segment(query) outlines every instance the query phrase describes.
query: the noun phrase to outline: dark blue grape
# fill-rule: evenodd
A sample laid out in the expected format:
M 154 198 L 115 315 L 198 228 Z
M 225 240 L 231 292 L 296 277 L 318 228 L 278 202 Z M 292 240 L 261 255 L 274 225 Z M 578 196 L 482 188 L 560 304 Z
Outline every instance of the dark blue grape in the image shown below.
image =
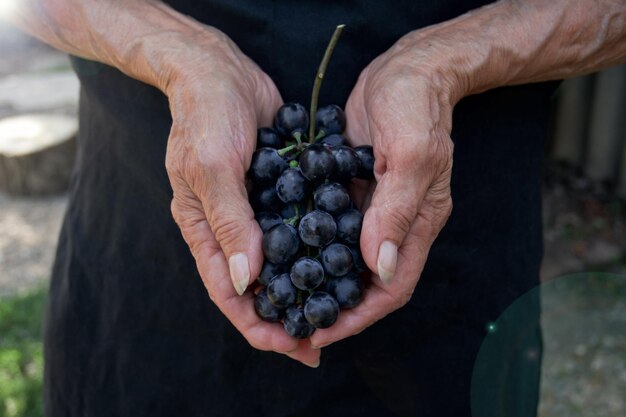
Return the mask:
M 283 219 L 278 213 L 263 211 L 265 212 L 259 212 L 255 214 L 255 218 L 261 229 L 263 233 L 265 233 L 275 226 L 283 223 Z
M 363 215 L 358 210 L 352 209 L 348 209 L 337 217 L 336 221 L 337 227 L 337 236 L 344 241 L 351 244 L 357 244 L 359 243 L 363 219 Z
M 333 173 L 332 178 L 342 182 L 348 181 L 357 175 L 360 165 L 359 157 L 353 149 L 347 146 L 331 147 L 330 149 L 335 159 L 335 169 Z
M 357 178 L 366 179 L 374 179 L 374 165 L 375 159 L 373 154 L 373 150 L 372 146 L 368 145 L 363 145 L 357 147 L 354 149 L 360 160 L 360 165 L 358 173 L 356 176 Z
M 279 133 L 280 134 L 286 137 L 291 137 L 293 131 L 297 129 L 301 129 L 306 132 L 309 125 L 309 118 L 306 109 L 301 105 L 297 103 L 286 103 L 277 110 L 274 122 L 274 126 Z
M 273 277 L 270 281 L 267 287 L 267 295 L 272 304 L 278 307 L 285 308 L 295 303 L 297 298 L 297 290 L 292 284 L 288 273 L 284 273 Z
M 342 133 L 345 128 L 346 124 L 346 118 L 342 109 L 336 105 L 328 105 L 318 109 L 316 113 L 316 121 L 317 131 L 323 131 L 326 135 Z
M 285 203 L 294 203 L 302 201 L 306 196 L 308 189 L 308 182 L 298 168 L 288 168 L 281 174 L 276 183 L 276 190 L 278 198 Z
M 289 270 L 288 266 L 279 264 L 275 264 L 267 260 L 265 260 L 263 264 L 262 269 L 258 278 L 257 281 L 263 285 L 267 286 L 273 277 L 288 272 Z
M 307 147 L 302 153 L 299 158 L 299 166 L 302 173 L 308 180 L 315 183 L 319 183 L 331 177 L 335 168 L 335 159 L 329 149 L 325 146 L 318 144 L 314 144 Z
M 341 185 L 337 183 L 327 183 L 318 186 L 314 193 L 314 202 L 316 207 L 333 215 L 337 215 L 346 210 L 350 207 L 351 201 L 350 197 L 346 189 Z
M 257 148 L 267 147 L 276 149 L 280 149 L 284 147 L 285 143 L 276 130 L 268 127 L 264 127 L 257 130 Z
M 267 186 L 262 188 L 255 187 L 251 193 L 249 199 L 251 205 L 255 211 L 279 211 L 283 208 L 283 203 L 280 199 L 276 191 L 276 186 Z
M 321 262 L 326 273 L 336 277 L 345 275 L 353 268 L 353 258 L 350 249 L 345 245 L 337 243 L 333 243 L 322 250 L 321 257 Z
M 277 264 L 286 264 L 294 261 L 300 248 L 300 242 L 297 231 L 293 226 L 286 224 L 281 224 L 272 228 L 263 235 L 262 247 L 266 258 L 271 262 Z
M 337 319 L 339 312 L 339 307 L 338 303 L 329 293 L 318 291 L 310 295 L 307 299 L 304 306 L 304 313 L 306 320 L 316 328 L 327 328 L 334 324 Z
M 291 336 L 300 339 L 305 339 L 312 335 L 316 328 L 305 319 L 303 308 L 299 306 L 293 305 L 286 309 L 283 323 L 285 331 Z
M 253 153 L 252 159 L 248 175 L 255 185 L 258 184 L 273 184 L 283 171 L 288 168 L 288 164 L 278 153 L 276 149 L 270 148 L 260 148 Z
M 337 300 L 339 307 L 344 308 L 350 308 L 354 307 L 360 303 L 362 298 L 364 284 L 360 277 L 355 273 L 349 273 L 341 277 L 334 277 L 329 279 L 326 285 L 326 291 Z
M 291 281 L 295 287 L 301 290 L 312 290 L 318 287 L 322 283 L 324 276 L 324 270 L 321 264 L 316 258 L 306 256 L 308 257 L 302 257 L 296 260 L 293 265 L 290 272 Z
M 348 141 L 347 140 L 343 135 L 337 134 L 333 134 L 324 137 L 318 140 L 317 143 L 332 147 L 335 146 L 341 146 L 348 145 Z
M 326 245 L 332 241 L 336 234 L 337 227 L 333 217 L 329 214 L 320 210 L 314 210 L 303 217 L 300 221 L 298 229 L 300 239 L 307 245 L 315 247 L 321 247 Z
M 257 313 L 263 320 L 271 322 L 276 322 L 281 320 L 284 314 L 284 308 L 278 307 L 271 303 L 269 299 L 265 287 L 255 296 L 255 309 Z

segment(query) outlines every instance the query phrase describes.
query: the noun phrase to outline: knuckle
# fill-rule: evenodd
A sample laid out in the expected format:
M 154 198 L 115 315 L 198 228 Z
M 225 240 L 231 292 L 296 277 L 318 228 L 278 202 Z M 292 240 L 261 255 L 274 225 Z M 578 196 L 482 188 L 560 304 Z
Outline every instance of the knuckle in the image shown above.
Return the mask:
M 394 232 L 399 233 L 406 233 L 409 229 L 415 219 L 410 213 L 410 209 L 403 209 L 400 207 L 396 207 L 396 209 L 389 211 L 386 215 L 390 224 L 393 226 Z
M 219 241 L 222 246 L 227 247 L 233 246 L 241 238 L 246 235 L 246 228 L 241 216 L 239 215 L 240 211 L 231 208 L 231 206 L 220 206 L 220 208 L 213 210 L 211 217 L 209 221 L 215 237 Z

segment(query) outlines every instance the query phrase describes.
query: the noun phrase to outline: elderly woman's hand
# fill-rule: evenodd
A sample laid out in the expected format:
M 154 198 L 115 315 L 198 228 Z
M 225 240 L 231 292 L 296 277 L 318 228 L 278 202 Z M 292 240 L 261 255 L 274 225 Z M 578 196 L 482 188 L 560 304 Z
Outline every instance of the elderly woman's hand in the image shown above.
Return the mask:
M 172 213 L 195 258 L 199 272 L 211 299 L 254 348 L 284 353 L 313 367 L 319 362 L 320 352 L 286 334 L 281 324 L 264 322 L 255 313 L 252 291 L 243 292 L 259 274 L 263 258 L 261 247 L 262 234 L 248 201 L 245 186 L 245 174 L 255 147 L 257 127 L 271 125 L 273 114 L 283 102 L 273 82 L 222 33 L 208 27 L 177 59 L 178 63 L 168 75 L 166 93 L 170 100 L 173 122 L 167 149 L 166 165 L 173 190 Z
M 347 135 L 354 145 L 372 144 L 376 158 L 375 173 L 377 184 L 372 194 L 355 196 L 365 214 L 361 237 L 361 247 L 364 259 L 370 269 L 375 272 L 361 304 L 352 310 L 343 311 L 335 325 L 328 329 L 315 331 L 310 342 L 315 346 L 324 346 L 357 333 L 409 301 L 420 275 L 432 243 L 450 215 L 452 207 L 450 184 L 453 145 L 450 137 L 453 102 L 459 96 L 454 74 L 446 72 L 432 56 L 425 41 L 415 32 L 399 40 L 392 48 L 372 62 L 362 73 L 347 103 Z

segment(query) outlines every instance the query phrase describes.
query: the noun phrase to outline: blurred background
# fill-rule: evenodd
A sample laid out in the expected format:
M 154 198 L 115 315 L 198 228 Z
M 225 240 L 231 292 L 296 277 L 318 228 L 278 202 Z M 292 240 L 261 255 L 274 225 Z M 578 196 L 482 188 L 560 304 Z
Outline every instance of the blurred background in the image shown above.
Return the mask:
M 626 408 L 626 65 L 564 82 L 554 96 L 551 142 L 547 145 L 544 190 L 545 258 L 540 276 L 546 284 L 543 291 L 545 352 L 543 369 L 540 415 L 553 417 L 570 416 L 625 417 Z M 50 269 L 67 199 L 66 191 L 75 149 L 78 81 L 71 71 L 67 57 L 0 22 L 0 417 L 42 416 L 40 393 L 42 377 L 41 316 L 45 303 Z M 595 274 L 569 275 L 583 271 Z

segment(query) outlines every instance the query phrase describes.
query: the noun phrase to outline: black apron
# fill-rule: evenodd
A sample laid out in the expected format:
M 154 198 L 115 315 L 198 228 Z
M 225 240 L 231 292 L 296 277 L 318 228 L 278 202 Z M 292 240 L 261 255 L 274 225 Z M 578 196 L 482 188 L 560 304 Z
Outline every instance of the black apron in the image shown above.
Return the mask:
M 469 417 L 472 369 L 488 324 L 524 292 L 537 285 L 541 252 L 540 179 L 551 83 L 499 89 L 465 99 L 455 108 L 453 134 L 455 149 L 452 181 L 453 213 L 434 246 L 411 302 L 360 334 L 323 349 L 320 368 L 312 370 L 282 355 L 254 350 L 209 300 L 189 250 L 169 212 L 172 193 L 164 166 L 166 144 L 171 122 L 167 100 L 160 92 L 102 64 L 75 58 L 71 59 L 81 82 L 79 151 L 71 187 L 70 197 L 53 272 L 45 330 L 45 416 L 425 416 Z M 274 80 L 285 100 L 308 104 L 314 73 L 336 23 L 348 24 L 331 61 L 321 93 L 320 104 L 336 103 L 343 106 L 362 68 L 410 30 L 447 20 L 481 5 L 482 1 L 280 1 L 172 0 L 173 7 L 227 33 Z M 513 381 L 505 402 L 493 400 L 492 414 L 510 417 L 535 415 L 540 361 L 523 362 L 519 339 L 507 350 L 505 379 Z M 534 331 L 521 344 L 539 349 L 538 303 L 532 304 L 524 323 Z

